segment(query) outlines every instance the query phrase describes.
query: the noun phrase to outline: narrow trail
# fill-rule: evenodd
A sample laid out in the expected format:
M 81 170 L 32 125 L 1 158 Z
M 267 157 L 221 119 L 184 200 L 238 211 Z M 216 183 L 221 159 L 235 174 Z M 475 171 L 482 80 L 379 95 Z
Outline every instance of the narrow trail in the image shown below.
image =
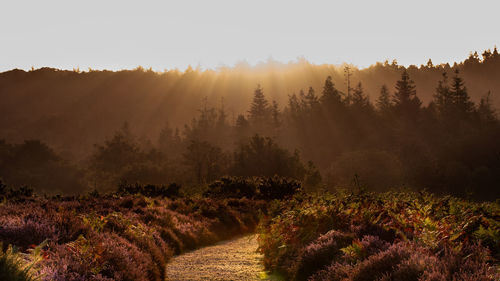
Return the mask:
M 206 247 L 190 252 L 183 254 L 172 259 L 167 265 L 167 280 L 171 281 L 192 280 L 190 281 L 205 280 L 261 280 L 264 270 L 262 263 L 262 255 L 256 252 L 258 246 L 256 235 L 250 235 L 232 240 L 221 242 L 215 245 Z

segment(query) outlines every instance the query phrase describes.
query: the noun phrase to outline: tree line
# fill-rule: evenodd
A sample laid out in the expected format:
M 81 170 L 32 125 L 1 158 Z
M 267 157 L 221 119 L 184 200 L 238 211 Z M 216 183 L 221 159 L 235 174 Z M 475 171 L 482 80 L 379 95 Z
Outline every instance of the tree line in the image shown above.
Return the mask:
M 101 143 L 96 144 L 87 157 L 79 161 L 70 161 L 41 141 L 29 140 L 19 144 L 0 141 L 0 175 L 7 184 L 35 186 L 40 191 L 50 193 L 57 192 L 66 193 L 93 189 L 109 190 L 122 183 L 167 184 L 175 182 L 187 185 L 203 185 L 226 175 L 247 177 L 280 175 L 303 181 L 308 188 L 365 188 L 377 191 L 403 187 L 481 199 L 494 199 L 499 197 L 500 163 L 500 125 L 491 93 L 487 91 L 476 103 L 471 97 L 467 82 L 459 70 L 443 67 L 430 101 L 426 103 L 421 100 L 418 84 L 413 81 L 410 69 L 398 68 L 399 78 L 395 83 L 382 85 L 375 100 L 371 99 L 362 81 L 353 84 L 347 67 L 341 80 L 326 76 L 321 87 L 310 86 L 288 96 L 286 102 L 279 102 L 261 85 L 256 86 L 246 111 L 236 115 L 229 111 L 224 100 L 218 101 L 218 106 L 209 106 L 209 99 L 205 98 L 195 117 L 181 128 L 166 121 L 156 139 L 134 134 L 128 122 Z M 496 49 L 485 56 L 485 61 L 498 57 Z M 343 82 L 349 86 L 343 89 Z
M 467 87 L 472 100 L 477 104 L 490 89 L 494 98 L 500 90 L 500 57 L 496 48 L 479 53 L 472 53 L 461 62 L 446 64 L 436 64 L 431 61 L 422 65 L 401 66 L 395 61 L 378 62 L 367 68 L 360 69 L 349 65 L 350 84 L 345 82 L 345 65 L 314 65 L 302 59 L 289 63 L 267 62 L 253 67 L 243 64 L 211 70 L 189 68 L 184 71 L 174 70 L 156 72 L 141 68 L 120 71 L 66 70 L 43 68 L 26 71 L 17 69 L 0 73 L 0 137 L 12 142 L 19 143 L 27 139 L 39 139 L 68 157 L 80 161 L 92 153 L 93 144 L 102 142 L 126 120 L 136 135 L 156 140 L 166 121 L 180 129 L 198 113 L 202 99 L 207 98 L 207 104 L 219 104 L 223 98 L 226 117 L 230 123 L 234 123 L 239 113 L 246 112 L 256 85 L 261 85 L 270 104 L 274 100 L 282 107 L 288 103 L 288 95 L 303 89 L 306 93 L 310 85 L 320 93 L 326 76 L 331 76 L 337 89 L 348 94 L 361 80 L 364 92 L 375 102 L 381 86 L 386 84 L 391 90 L 405 69 L 418 86 L 418 95 L 424 105 L 432 101 L 435 88 L 445 71 L 451 76 L 456 69 L 460 69 L 460 76 L 467 81 Z M 495 97 L 493 101 L 496 108 L 500 107 L 500 99 Z

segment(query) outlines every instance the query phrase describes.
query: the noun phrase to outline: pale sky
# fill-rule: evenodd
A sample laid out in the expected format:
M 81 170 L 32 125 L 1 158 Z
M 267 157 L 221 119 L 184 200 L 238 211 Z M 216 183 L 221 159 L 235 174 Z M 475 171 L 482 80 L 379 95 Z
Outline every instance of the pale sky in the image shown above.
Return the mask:
M 345 62 L 364 67 L 379 61 L 396 59 L 401 65 L 425 64 L 430 57 L 434 63 L 461 61 L 473 50 L 482 51 L 500 44 L 500 1 L 422 0 L 317 1 L 203 0 L 198 1 L 94 0 L 77 1 L 67 0 L 0 0 L 0 71 L 16 68 L 27 69 L 47 66 L 64 69 L 130 69 L 140 66 L 160 70 L 177 68 L 184 69 L 189 65 L 212 69 L 222 65 L 232 66 L 239 61 L 255 64 L 271 58 L 283 62 L 295 61 L 300 56 L 315 64 L 339 64 Z

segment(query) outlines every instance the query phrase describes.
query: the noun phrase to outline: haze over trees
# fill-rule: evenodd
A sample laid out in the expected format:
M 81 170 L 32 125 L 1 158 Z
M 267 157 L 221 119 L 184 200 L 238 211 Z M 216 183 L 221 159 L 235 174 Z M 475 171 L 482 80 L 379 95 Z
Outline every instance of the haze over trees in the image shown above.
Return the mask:
M 167 184 L 175 182 L 190 185 L 206 184 L 226 175 L 251 177 L 280 175 L 304 181 L 309 188 L 365 188 L 378 191 L 404 187 L 477 198 L 494 199 L 499 197 L 500 167 L 500 126 L 496 110 L 499 100 L 494 95 L 499 91 L 500 57 L 496 49 L 484 52 L 481 59 L 475 53 L 460 64 L 434 66 L 431 61 L 425 66 L 404 68 L 396 63 L 379 63 L 367 69 L 349 68 L 347 75 L 340 67 L 311 65 L 304 61 L 288 65 L 272 63 L 252 68 L 242 66 L 216 71 L 187 70 L 156 73 L 139 69 L 132 71 L 65 71 L 42 69 L 27 72 L 15 70 L 0 74 L 0 116 L 0 176 L 9 185 L 31 185 L 39 192 L 54 193 L 68 193 L 94 189 L 111 190 L 121 183 Z M 48 183 L 39 173 L 52 175 Z M 33 157 L 21 157 L 27 148 Z

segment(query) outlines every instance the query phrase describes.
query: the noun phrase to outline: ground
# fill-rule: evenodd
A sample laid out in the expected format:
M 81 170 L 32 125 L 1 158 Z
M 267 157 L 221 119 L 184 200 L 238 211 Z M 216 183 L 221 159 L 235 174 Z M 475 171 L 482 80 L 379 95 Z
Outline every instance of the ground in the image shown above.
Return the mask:
M 192 280 L 190 281 L 203 280 L 265 280 L 269 278 L 264 271 L 262 263 L 262 255 L 256 252 L 258 246 L 256 235 L 249 235 L 232 240 L 219 243 L 218 244 L 183 254 L 174 258 L 167 266 L 167 280 L 171 281 Z

